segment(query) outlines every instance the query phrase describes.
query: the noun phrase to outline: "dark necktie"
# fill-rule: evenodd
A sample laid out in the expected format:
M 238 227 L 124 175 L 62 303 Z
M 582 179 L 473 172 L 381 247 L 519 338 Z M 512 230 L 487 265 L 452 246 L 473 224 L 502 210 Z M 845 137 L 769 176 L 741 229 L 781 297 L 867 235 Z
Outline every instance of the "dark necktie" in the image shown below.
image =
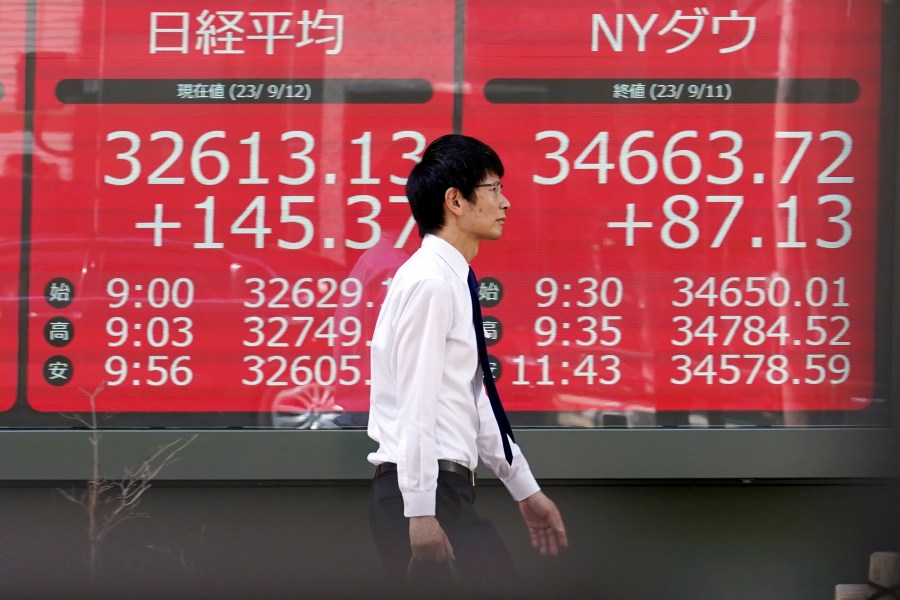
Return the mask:
M 498 393 L 490 366 L 484 332 L 483 322 L 479 298 L 479 287 L 474 272 L 470 266 L 468 274 L 468 282 L 472 304 L 473 314 L 473 323 L 476 335 L 478 355 L 483 374 L 483 383 L 500 430 L 504 453 L 508 464 L 512 463 L 512 452 L 510 444 L 510 440 L 514 441 L 513 433 Z

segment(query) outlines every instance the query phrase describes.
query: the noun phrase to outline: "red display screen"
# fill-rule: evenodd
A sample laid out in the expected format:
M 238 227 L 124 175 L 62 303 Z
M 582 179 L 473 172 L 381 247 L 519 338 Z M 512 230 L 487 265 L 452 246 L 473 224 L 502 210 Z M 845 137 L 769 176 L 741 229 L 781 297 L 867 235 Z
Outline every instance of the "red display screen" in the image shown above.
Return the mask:
M 365 414 L 368 407 L 368 341 L 392 273 L 420 243 L 404 194 L 405 178 L 429 141 L 451 130 L 475 136 L 496 148 L 506 167 L 503 191 L 512 204 L 503 240 L 484 244 L 476 261 L 489 348 L 504 403 L 518 424 L 604 425 L 601 415 L 617 415 L 631 426 L 660 424 L 662 414 L 684 414 L 685 424 L 704 425 L 729 412 L 758 416 L 753 423 L 810 423 L 809 414 L 833 415 L 816 423 L 841 424 L 851 415 L 884 410 L 876 359 L 888 320 L 878 311 L 879 219 L 891 198 L 884 193 L 882 2 L 716 2 L 703 5 L 638 0 L 619 7 L 591 2 L 421 1 L 206 3 L 166 0 L 138 7 L 126 1 L 25 3 L 35 16 L 31 70 L 14 50 L 3 53 L 2 140 L 32 148 L 24 163 L 7 150 L 0 263 L 6 282 L 1 308 L 0 409 L 13 407 L 20 360 L 28 365 L 17 408 L 37 414 L 91 411 L 139 414 L 143 425 L 188 423 L 178 415 L 228 415 L 245 425 L 247 415 Z M 9 89 L 22 89 L 25 105 L 17 107 Z M 19 339 L 20 317 L 27 320 L 27 339 Z M 27 298 L 20 298 L 18 281 L 28 281 Z
M 505 182 L 513 203 L 510 225 L 502 246 L 482 259 L 511 292 L 500 308 L 515 343 L 503 344 L 508 385 L 515 386 L 518 406 L 532 407 L 585 408 L 635 404 L 648 410 L 852 410 L 865 408 L 873 398 L 875 270 L 877 242 L 881 3 L 856 4 L 848 15 L 846 3 L 713 3 L 708 9 L 651 2 L 630 2 L 627 9 L 601 8 L 591 2 L 557 4 L 468 2 L 466 67 L 473 89 L 464 120 L 465 131 L 493 140 L 512 166 Z

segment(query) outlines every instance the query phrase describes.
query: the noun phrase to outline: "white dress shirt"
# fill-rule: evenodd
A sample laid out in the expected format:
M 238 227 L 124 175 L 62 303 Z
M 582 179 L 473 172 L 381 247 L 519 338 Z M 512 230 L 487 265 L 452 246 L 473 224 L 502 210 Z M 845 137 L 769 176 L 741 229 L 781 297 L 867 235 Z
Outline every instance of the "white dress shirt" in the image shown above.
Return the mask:
M 449 243 L 434 235 L 425 235 L 420 248 L 399 269 L 392 280 L 374 330 L 371 351 L 371 402 L 367 434 L 380 445 L 368 458 L 372 464 L 397 463 L 398 479 L 406 517 L 434 515 L 439 459 L 454 460 L 474 470 L 480 458 L 498 476 L 516 501 L 523 500 L 540 489 L 519 447 L 512 442 L 513 460 L 511 465 L 505 460 L 499 429 L 483 387 L 472 317 L 471 299 L 467 283 L 468 265 L 462 254 Z

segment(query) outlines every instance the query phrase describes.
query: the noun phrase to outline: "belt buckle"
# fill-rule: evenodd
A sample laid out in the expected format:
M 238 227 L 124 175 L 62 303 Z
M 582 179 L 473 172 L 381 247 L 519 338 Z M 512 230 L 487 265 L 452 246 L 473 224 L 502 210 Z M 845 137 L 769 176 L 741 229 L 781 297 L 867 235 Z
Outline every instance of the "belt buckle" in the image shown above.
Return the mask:
M 467 480 L 471 487 L 476 487 L 476 478 L 475 471 L 467 467 L 461 463 L 454 460 L 443 459 L 438 461 L 439 465 L 439 469 L 457 474 Z
M 464 465 L 461 464 L 454 461 L 451 461 L 463 472 L 460 474 L 464 473 L 466 478 L 471 486 L 474 487 L 476 486 L 476 475 L 474 469 L 470 469 Z

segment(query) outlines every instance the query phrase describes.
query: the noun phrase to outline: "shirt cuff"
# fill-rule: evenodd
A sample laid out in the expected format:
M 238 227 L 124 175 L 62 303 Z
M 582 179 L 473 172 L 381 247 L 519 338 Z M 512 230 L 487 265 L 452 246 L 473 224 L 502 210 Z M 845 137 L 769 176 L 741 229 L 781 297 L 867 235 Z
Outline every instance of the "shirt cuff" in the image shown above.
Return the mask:
M 512 479 L 503 482 L 505 486 L 515 501 L 519 502 L 540 491 L 540 487 L 530 470 L 526 470 L 513 477 Z
M 436 496 L 434 491 L 426 491 L 422 492 L 406 492 L 402 494 L 404 506 L 404 517 L 433 516 L 436 514 L 435 505 L 436 507 Z

